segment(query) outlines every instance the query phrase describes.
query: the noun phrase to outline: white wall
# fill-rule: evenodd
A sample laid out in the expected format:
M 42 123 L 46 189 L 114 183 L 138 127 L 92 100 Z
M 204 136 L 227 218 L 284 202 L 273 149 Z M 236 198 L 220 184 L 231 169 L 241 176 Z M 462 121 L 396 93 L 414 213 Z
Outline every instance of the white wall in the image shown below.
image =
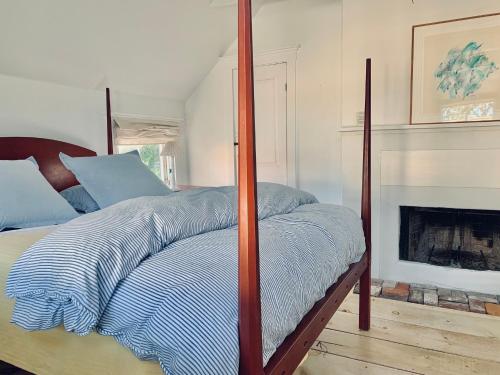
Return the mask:
M 232 65 L 226 60 L 220 60 L 212 70 L 186 102 L 186 132 L 188 157 L 187 158 L 189 167 L 188 171 L 190 184 L 202 186 L 208 186 L 229 185 L 234 183 L 232 166 L 233 152 L 233 138 Z
M 69 142 L 95 150 L 99 153 L 106 153 L 106 118 L 105 95 L 104 90 L 90 90 L 8 76 L 0 75 L 0 136 L 31 136 L 55 139 Z M 183 118 L 184 107 L 183 102 L 112 92 L 112 113 L 118 113 L 142 115 L 165 118 Z
M 363 111 L 364 80 L 363 71 L 364 59 L 370 56 L 373 60 L 373 124 L 407 124 L 409 120 L 411 52 L 411 34 L 413 25 L 491 13 L 500 12 L 500 2 L 496 0 L 415 0 L 413 4 L 411 0 L 344 0 L 343 5 L 343 39 L 342 43 L 343 63 L 343 87 L 342 91 L 343 105 L 343 126 L 351 126 L 356 124 L 356 112 Z
M 341 2 L 333 0 L 291 0 L 264 5 L 254 19 L 254 45 L 257 57 L 260 52 L 300 46 L 296 64 L 297 181 L 300 188 L 313 192 L 323 201 L 341 202 L 341 150 L 338 130 L 340 126 L 341 20 Z M 210 185 L 233 184 L 233 146 L 232 65 L 223 57 L 200 85 L 186 103 L 186 119 L 190 175 L 190 183 L 197 185 Z M 227 51 L 229 55 L 235 52 L 235 45 Z
M 30 136 L 55 139 L 77 144 L 102 153 L 106 152 L 106 118 L 105 95 L 104 91 L 85 90 L 42 82 L 0 75 L 0 136 Z
M 112 91 L 112 110 L 113 114 L 132 115 L 142 115 L 154 118 L 180 120 L 184 119 L 184 102 L 180 100 L 175 100 L 163 98 L 138 95 Z

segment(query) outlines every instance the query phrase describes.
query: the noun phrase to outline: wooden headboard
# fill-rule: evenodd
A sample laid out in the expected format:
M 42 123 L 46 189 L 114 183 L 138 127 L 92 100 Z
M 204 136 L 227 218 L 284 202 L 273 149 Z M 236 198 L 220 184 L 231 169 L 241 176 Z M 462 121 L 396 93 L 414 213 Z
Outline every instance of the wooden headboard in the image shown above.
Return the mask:
M 96 152 L 77 145 L 55 140 L 31 137 L 0 137 L 0 160 L 18 160 L 25 159 L 31 156 L 35 158 L 39 166 L 41 172 L 55 190 L 60 191 L 78 184 L 78 182 L 72 172 L 66 169 L 59 158 L 59 153 L 62 152 L 70 156 L 77 157 L 96 156 Z M 106 106 L 107 128 L 107 144 L 108 154 L 113 154 L 113 144 L 112 121 L 110 90 L 106 87 Z
M 35 158 L 39 166 L 41 172 L 52 186 L 59 192 L 67 188 L 78 184 L 78 182 L 73 174 L 65 168 L 59 158 L 59 153 L 62 152 L 70 156 L 78 157 L 85 156 L 95 156 L 96 152 L 76 145 L 60 141 L 48 139 L 28 137 L 0 137 L 0 160 L 16 160 L 25 159 L 31 156 Z

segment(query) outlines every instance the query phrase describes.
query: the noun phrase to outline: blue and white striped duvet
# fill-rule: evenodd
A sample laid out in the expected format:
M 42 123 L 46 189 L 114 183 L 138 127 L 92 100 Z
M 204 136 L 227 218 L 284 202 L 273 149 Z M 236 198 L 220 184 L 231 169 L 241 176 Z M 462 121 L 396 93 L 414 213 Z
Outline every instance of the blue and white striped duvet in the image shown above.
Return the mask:
M 95 329 L 103 335 L 111 335 L 141 358 L 159 360 L 163 370 L 169 374 L 237 374 L 239 358 L 237 322 L 237 208 L 235 188 L 222 188 L 194 190 L 161 197 L 148 197 L 133 199 L 76 219 L 62 226 L 26 251 L 13 267 L 7 282 L 7 295 L 16 300 L 12 321 L 28 330 L 48 329 L 63 324 L 67 330 L 83 335 Z M 351 264 L 359 260 L 365 249 L 360 219 L 351 210 L 338 206 L 318 204 L 313 196 L 304 192 L 274 184 L 260 184 L 258 193 L 264 359 L 265 363 L 312 306 Z

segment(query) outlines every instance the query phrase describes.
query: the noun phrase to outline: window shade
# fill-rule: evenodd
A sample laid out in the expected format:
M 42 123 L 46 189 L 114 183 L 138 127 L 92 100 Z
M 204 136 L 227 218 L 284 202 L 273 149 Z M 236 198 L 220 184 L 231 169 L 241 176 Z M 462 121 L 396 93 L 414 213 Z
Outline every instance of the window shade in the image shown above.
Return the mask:
M 177 148 L 176 142 L 172 141 L 170 141 L 165 144 L 161 153 L 161 156 L 166 156 L 175 157 L 176 155 L 176 146 Z
M 145 121 L 135 121 L 131 120 L 115 119 L 114 122 L 115 144 L 120 145 L 126 145 L 165 144 L 175 141 L 179 134 L 179 123 L 175 122 L 161 124 Z

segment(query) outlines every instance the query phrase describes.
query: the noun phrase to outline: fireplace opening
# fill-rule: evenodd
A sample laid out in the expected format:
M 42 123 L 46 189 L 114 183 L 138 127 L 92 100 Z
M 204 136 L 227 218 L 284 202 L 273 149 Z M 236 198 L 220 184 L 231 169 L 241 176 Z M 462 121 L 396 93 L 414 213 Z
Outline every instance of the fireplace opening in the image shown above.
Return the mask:
M 500 270 L 500 211 L 486 210 L 439 208 L 400 206 L 400 259 L 410 261 L 450 267 L 477 270 Z

